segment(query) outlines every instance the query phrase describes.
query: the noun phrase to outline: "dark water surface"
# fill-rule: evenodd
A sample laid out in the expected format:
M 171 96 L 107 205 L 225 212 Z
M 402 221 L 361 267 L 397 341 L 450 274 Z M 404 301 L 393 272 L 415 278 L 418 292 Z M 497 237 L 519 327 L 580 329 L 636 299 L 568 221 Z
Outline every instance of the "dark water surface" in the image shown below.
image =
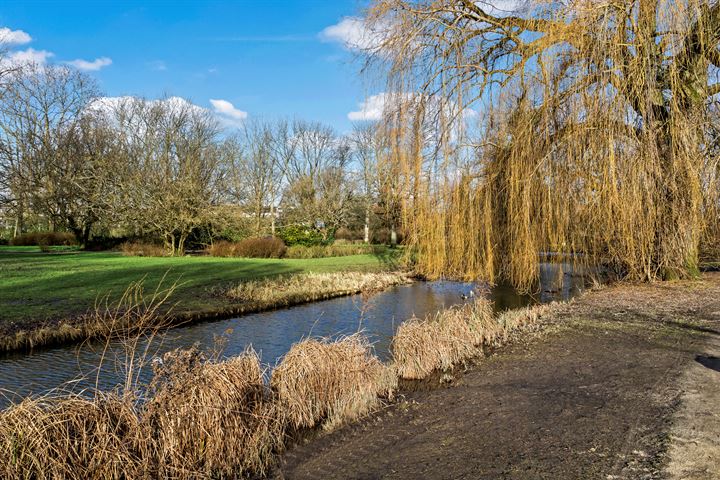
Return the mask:
M 390 342 L 398 325 L 414 315 L 421 317 L 467 301 L 463 297 L 478 286 L 470 283 L 440 281 L 417 283 L 395 287 L 374 296 L 364 303 L 360 295 L 338 298 L 284 309 L 252 314 L 230 319 L 202 323 L 170 330 L 155 339 L 149 349 L 150 357 L 181 347 L 189 347 L 197 343 L 204 351 L 213 348 L 217 337 L 224 335 L 227 343 L 223 352 L 224 356 L 238 355 L 251 345 L 259 353 L 263 362 L 272 367 L 294 342 L 309 337 L 333 337 L 350 334 L 360 331 L 374 344 L 375 353 L 383 360 L 388 359 Z M 94 343 L 80 346 L 60 347 L 0 357 L 0 406 L 6 406 L 9 402 L 31 394 L 41 394 L 57 388 L 78 392 L 96 385 L 102 389 L 111 389 L 123 382 L 124 374 L 121 365 L 125 363 L 124 348 L 118 343 L 110 345 L 102 363 L 104 344 Z M 558 299 L 568 299 L 584 287 L 584 277 L 567 264 L 541 264 L 541 290 L 534 296 L 519 294 L 510 287 L 496 286 L 484 294 L 494 302 L 495 309 L 500 311 Z M 140 381 L 147 381 L 152 373 L 148 367 L 140 372 Z

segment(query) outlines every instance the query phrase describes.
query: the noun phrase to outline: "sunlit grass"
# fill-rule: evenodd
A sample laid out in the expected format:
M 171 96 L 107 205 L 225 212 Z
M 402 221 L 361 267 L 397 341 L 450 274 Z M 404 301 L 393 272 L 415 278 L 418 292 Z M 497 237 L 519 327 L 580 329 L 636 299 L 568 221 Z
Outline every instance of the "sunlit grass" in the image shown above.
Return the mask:
M 62 254 L 48 254 L 30 249 L 38 247 L 6 247 L 0 251 L 0 304 L 4 305 L 0 312 L 0 330 L 7 321 L 20 323 L 78 315 L 86 312 L 100 296 L 110 295 L 110 299 L 118 298 L 129 284 L 143 279 L 147 288 L 153 288 L 165 277 L 166 282 L 179 284 L 174 298 L 178 303 L 176 309 L 199 310 L 217 307 L 219 302 L 228 301 L 209 292 L 215 287 L 229 286 L 242 281 L 277 276 L 312 272 L 379 271 L 392 268 L 394 258 L 391 254 L 387 256 L 362 255 L 334 258 L 278 260 L 200 257 L 126 257 L 116 253 L 73 252 Z M 8 252 L 10 248 L 24 250 Z

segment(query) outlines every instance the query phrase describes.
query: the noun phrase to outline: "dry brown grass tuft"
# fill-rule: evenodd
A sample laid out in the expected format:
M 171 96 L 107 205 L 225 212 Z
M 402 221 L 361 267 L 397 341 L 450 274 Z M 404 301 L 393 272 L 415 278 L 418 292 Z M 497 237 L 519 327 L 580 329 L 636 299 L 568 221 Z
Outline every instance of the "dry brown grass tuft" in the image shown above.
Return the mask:
M 507 338 L 508 334 L 516 330 L 526 326 L 535 324 L 543 317 L 556 310 L 557 303 L 534 305 L 526 308 L 522 308 L 505 311 L 498 316 L 497 321 L 502 329 L 502 333 L 498 343 L 504 342 Z
M 143 460 L 149 442 L 138 434 L 140 421 L 132 402 L 113 394 L 99 394 L 91 399 L 75 396 L 28 399 L 0 413 L 0 477 L 9 479 L 16 478 L 55 478 L 84 480 L 90 478 L 140 478 L 145 468 Z
M 370 346 L 365 338 L 357 334 L 336 341 L 318 340 L 306 340 L 294 345 L 274 371 L 271 380 L 271 387 L 276 391 L 279 404 L 287 416 L 288 424 L 296 429 L 313 427 L 323 422 L 325 428 L 330 429 L 342 423 L 359 417 L 378 405 L 381 398 L 390 396 L 396 385 L 396 379 L 392 370 L 377 359 L 371 352 Z
M 446 370 L 478 354 L 478 347 L 491 342 L 500 334 L 501 328 L 493 317 L 491 305 L 488 300 L 481 299 L 458 308 L 451 308 L 438 313 L 434 316 L 423 319 L 413 318 L 399 326 L 392 344 L 393 357 L 399 377 L 406 379 L 423 379 L 435 370 Z
M 225 291 L 225 295 L 234 300 L 255 304 L 259 307 L 266 306 L 285 306 L 294 304 L 367 291 L 375 291 L 382 290 L 390 286 L 410 282 L 407 274 L 394 272 L 390 273 L 375 273 L 345 272 L 343 273 L 332 273 L 295 275 L 287 277 L 279 277 L 241 283 Z
M 282 447 L 283 425 L 281 413 L 271 401 L 258 356 L 251 350 L 242 355 L 220 362 L 207 361 L 197 349 L 171 352 L 164 356 L 162 366 L 158 369 L 152 387 L 154 393 L 145 408 L 144 426 L 154 440 L 158 475 L 163 478 L 234 478 L 250 474 L 264 474 L 271 464 L 274 453 Z

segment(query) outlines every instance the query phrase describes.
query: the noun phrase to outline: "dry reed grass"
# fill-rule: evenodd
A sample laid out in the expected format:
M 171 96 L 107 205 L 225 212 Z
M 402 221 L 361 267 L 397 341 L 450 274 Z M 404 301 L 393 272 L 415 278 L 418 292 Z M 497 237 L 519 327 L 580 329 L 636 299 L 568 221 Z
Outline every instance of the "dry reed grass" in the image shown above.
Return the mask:
M 359 417 L 377 406 L 381 398 L 390 396 L 395 388 L 396 380 L 392 371 L 371 353 L 370 346 L 365 338 L 357 334 L 336 341 L 320 340 L 305 340 L 294 345 L 273 372 L 270 385 L 277 393 L 279 403 L 287 418 L 289 425 L 296 429 L 313 427 L 321 423 L 328 429 Z
M 140 435 L 140 421 L 137 411 L 129 400 L 113 394 L 98 394 L 93 398 L 84 398 L 79 396 L 49 397 L 26 400 L 0 413 L 0 477 L 8 479 L 72 479 L 83 480 L 91 478 L 142 478 L 145 467 L 143 460 L 151 444 Z
M 494 341 L 502 329 L 493 317 L 491 304 L 488 300 L 480 299 L 472 303 L 466 304 L 461 307 L 448 309 L 423 319 L 413 318 L 399 326 L 392 344 L 393 359 L 399 376 L 404 379 L 423 379 L 436 370 L 444 371 L 477 355 L 483 345 Z
M 408 274 L 397 272 L 377 273 L 345 272 L 343 273 L 328 273 L 318 274 L 314 273 L 265 279 L 241 283 L 225 291 L 225 295 L 234 300 L 256 304 L 260 307 L 265 306 L 284 306 L 326 298 L 345 295 L 367 291 L 377 291 L 382 290 L 390 286 L 410 282 Z
M 164 356 L 162 366 L 157 369 L 151 396 L 144 409 L 143 427 L 148 429 L 148 436 L 154 439 L 158 475 L 163 478 L 233 478 L 250 474 L 264 474 L 270 466 L 275 452 L 282 447 L 283 421 L 281 413 L 271 401 L 258 356 L 252 349 L 239 356 L 219 362 L 209 361 L 196 349 L 171 352 Z

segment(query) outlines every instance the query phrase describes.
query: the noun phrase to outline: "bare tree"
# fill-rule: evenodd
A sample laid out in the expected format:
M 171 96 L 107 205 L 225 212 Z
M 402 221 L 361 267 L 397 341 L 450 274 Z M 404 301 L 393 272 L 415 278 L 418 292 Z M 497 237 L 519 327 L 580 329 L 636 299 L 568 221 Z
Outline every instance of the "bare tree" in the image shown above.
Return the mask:
M 378 179 L 378 158 L 381 153 L 380 139 L 378 125 L 374 122 L 366 122 L 353 124 L 353 131 L 350 138 L 353 145 L 354 152 L 358 162 L 359 170 L 360 183 L 364 208 L 364 243 L 370 243 L 370 218 L 373 205 L 376 203 Z
M 155 101 L 134 98 L 124 99 L 112 108 L 113 116 L 121 142 L 121 153 L 125 167 L 118 174 L 118 189 L 113 210 L 121 222 L 137 231 L 155 232 L 162 237 L 169 252 L 175 255 L 183 254 L 186 240 L 192 231 L 206 221 L 211 205 L 218 200 L 219 165 L 221 153 L 217 140 L 219 126 L 209 112 L 176 97 Z
M 322 125 L 296 121 L 293 132 L 297 142 L 297 153 L 290 163 L 288 183 L 283 196 L 284 216 L 289 222 L 309 224 L 319 226 L 327 237 L 347 221 L 354 192 L 354 186 L 348 174 L 352 151 L 350 142 L 346 139 L 336 137 L 331 128 Z
M 255 234 L 260 235 L 264 232 L 263 220 L 270 214 L 272 225 L 271 229 L 274 233 L 274 206 L 277 189 L 282 177 L 282 165 L 275 149 L 276 141 L 273 136 L 272 126 L 266 122 L 255 120 L 251 120 L 244 123 L 240 130 L 239 135 L 229 140 L 230 161 L 228 167 L 228 182 L 231 198 L 251 213 L 255 224 Z
M 29 64 L 23 66 L 13 73 L 0 102 L 0 128 L 2 132 L 2 147 L 0 151 L 4 182 L 15 211 L 16 222 L 15 235 L 22 233 L 25 213 L 29 208 L 48 217 L 53 225 L 62 225 L 73 231 L 81 242 L 86 241 L 96 217 L 92 211 L 92 199 L 87 198 L 86 184 L 94 177 L 95 165 L 88 165 L 88 157 L 70 154 L 69 138 L 79 139 L 75 132 L 83 122 L 82 115 L 89 103 L 97 94 L 97 87 L 87 76 L 70 68 Z

